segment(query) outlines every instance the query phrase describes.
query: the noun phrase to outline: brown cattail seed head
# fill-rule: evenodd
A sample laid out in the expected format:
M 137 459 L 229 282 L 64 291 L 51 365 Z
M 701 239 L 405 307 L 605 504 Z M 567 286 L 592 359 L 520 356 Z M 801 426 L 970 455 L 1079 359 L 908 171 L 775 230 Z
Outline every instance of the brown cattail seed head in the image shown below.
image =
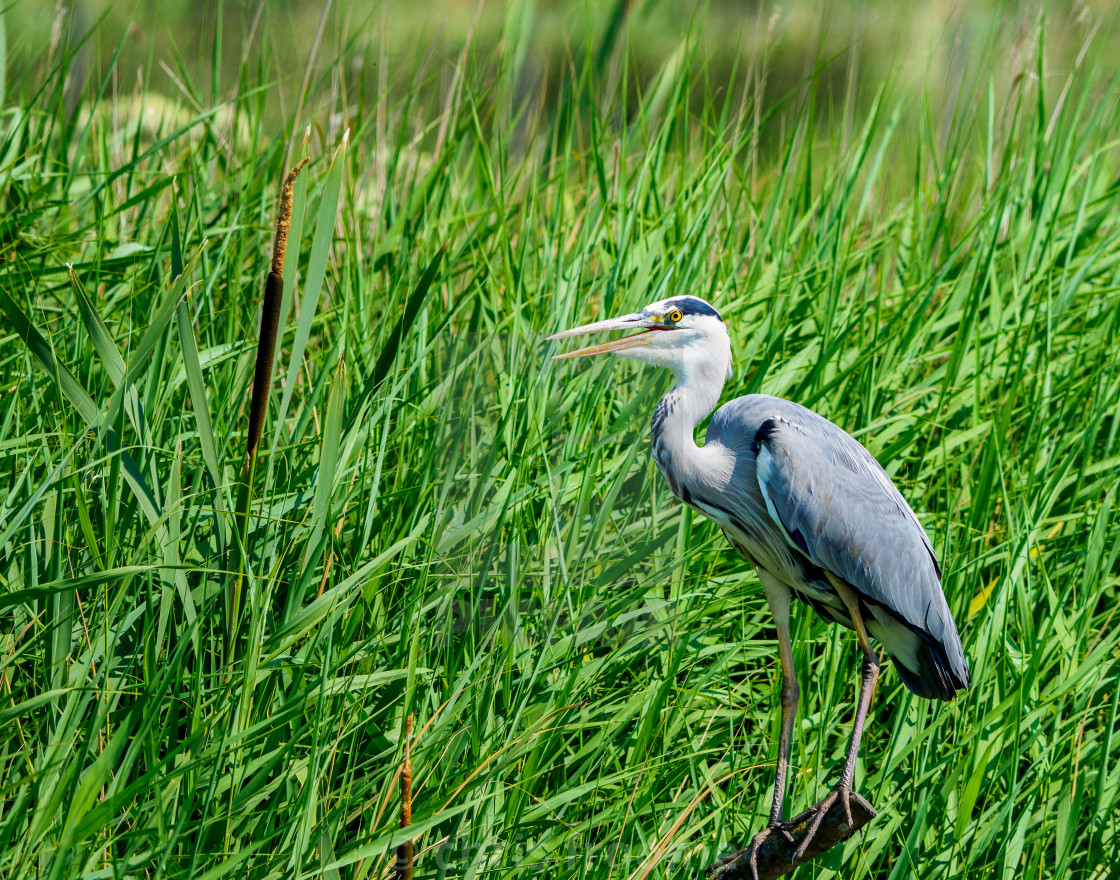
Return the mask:
M 295 166 L 290 171 L 282 188 L 279 209 L 275 229 L 275 236 L 271 267 L 271 272 L 282 276 L 288 235 L 290 229 L 293 206 L 293 193 L 295 180 L 304 166 L 309 162 L 309 158 L 305 157 Z

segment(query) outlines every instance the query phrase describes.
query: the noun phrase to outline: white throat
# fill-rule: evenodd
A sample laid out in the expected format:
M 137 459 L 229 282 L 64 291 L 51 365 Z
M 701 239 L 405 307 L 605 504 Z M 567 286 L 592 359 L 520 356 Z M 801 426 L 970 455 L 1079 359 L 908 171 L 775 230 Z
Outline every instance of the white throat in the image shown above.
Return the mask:
M 676 380 L 672 389 L 662 397 L 655 411 L 651 427 L 651 441 L 655 460 L 676 495 L 682 496 L 680 478 L 689 476 L 704 451 L 695 442 L 695 427 L 714 410 L 731 371 L 730 342 L 725 331 L 718 335 L 713 334 L 700 345 L 695 342 L 672 353 L 677 357 L 656 359 L 673 370 Z

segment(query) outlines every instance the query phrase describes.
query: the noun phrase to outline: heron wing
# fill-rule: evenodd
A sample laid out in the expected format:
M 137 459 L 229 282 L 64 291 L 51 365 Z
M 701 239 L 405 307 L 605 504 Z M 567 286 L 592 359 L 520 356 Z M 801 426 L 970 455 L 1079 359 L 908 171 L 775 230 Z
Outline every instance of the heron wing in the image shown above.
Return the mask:
M 928 537 L 913 512 L 878 462 L 854 439 L 827 420 L 806 410 L 800 416 L 772 417 L 763 421 L 755 436 L 756 476 L 769 513 L 793 546 L 820 567 L 843 579 L 868 601 L 884 607 L 911 628 L 943 645 L 953 667 L 965 668 L 958 635 L 940 585 L 941 573 Z

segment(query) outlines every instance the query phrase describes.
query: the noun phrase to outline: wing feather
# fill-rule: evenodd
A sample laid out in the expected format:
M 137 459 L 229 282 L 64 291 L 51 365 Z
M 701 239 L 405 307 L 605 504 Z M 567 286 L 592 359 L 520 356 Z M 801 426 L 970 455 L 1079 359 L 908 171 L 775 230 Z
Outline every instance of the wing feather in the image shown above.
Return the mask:
M 884 608 L 940 650 L 952 675 L 965 687 L 968 682 L 967 666 L 957 630 L 941 588 L 941 572 L 929 540 L 917 517 L 877 461 L 853 438 L 827 420 L 804 409 L 801 416 L 767 418 L 755 434 L 756 476 L 769 514 L 793 545 L 816 565 L 843 579 L 871 602 Z

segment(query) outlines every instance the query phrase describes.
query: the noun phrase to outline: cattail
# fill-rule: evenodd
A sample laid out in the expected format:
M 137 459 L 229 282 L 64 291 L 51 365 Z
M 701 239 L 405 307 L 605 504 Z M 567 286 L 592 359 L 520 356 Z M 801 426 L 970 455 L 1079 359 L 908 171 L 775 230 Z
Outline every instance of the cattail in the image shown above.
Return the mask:
M 412 778 L 410 746 L 413 718 L 410 714 L 405 721 L 405 737 L 403 762 L 400 775 L 401 813 L 400 825 L 402 829 L 411 826 Z M 412 880 L 413 870 L 414 842 L 409 838 L 397 847 L 396 874 L 398 880 Z
M 243 479 L 239 485 L 235 513 L 237 536 L 229 546 L 229 567 L 235 574 L 232 587 L 226 594 L 227 623 L 225 637 L 227 660 L 232 658 L 237 630 L 239 625 L 242 583 L 248 542 L 248 517 L 257 450 L 261 437 L 271 383 L 273 363 L 276 348 L 283 291 L 283 268 L 293 208 L 295 179 L 310 159 L 306 157 L 290 170 L 281 190 L 270 269 L 266 278 L 260 328 L 251 396 Z
M 294 196 L 293 191 L 296 178 L 309 159 L 305 157 L 290 171 L 282 188 L 276 225 L 273 252 L 270 269 L 266 279 L 260 331 L 250 408 L 249 429 L 247 445 L 247 463 L 254 459 L 262 431 L 271 379 L 273 362 L 277 338 L 283 289 L 283 271 L 288 235 L 290 230 Z

